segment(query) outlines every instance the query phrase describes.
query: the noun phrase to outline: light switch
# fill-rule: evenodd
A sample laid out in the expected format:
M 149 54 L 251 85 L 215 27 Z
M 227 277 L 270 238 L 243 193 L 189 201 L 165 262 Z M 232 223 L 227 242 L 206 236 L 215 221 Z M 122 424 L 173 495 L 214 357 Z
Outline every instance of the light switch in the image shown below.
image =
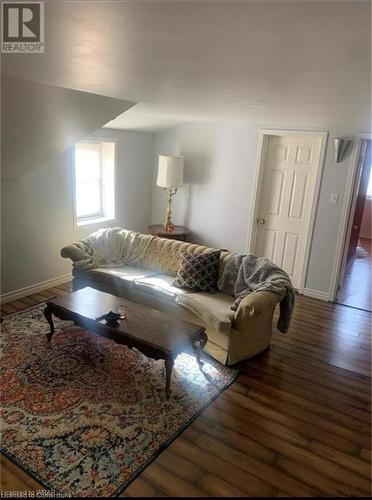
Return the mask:
M 331 193 L 330 199 L 330 203 L 337 204 L 339 199 L 339 194 L 337 193 Z

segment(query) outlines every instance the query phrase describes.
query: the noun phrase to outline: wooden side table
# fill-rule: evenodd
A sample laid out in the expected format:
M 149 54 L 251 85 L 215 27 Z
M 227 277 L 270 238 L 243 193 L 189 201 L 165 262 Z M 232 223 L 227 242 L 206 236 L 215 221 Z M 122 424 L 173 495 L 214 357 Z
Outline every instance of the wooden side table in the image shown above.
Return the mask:
M 159 237 L 171 239 L 183 241 L 187 242 L 190 232 L 188 228 L 181 226 L 174 226 L 174 230 L 171 232 L 166 231 L 163 225 L 158 224 L 156 225 L 150 225 L 148 228 L 150 234 Z

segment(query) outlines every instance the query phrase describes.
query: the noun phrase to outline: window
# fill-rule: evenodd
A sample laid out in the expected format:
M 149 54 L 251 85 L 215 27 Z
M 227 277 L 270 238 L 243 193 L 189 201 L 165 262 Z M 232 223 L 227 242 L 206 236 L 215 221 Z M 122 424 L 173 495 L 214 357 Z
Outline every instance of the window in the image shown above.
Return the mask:
M 369 180 L 367 190 L 366 196 L 369 198 L 372 198 L 372 166 L 371 164 L 370 171 Z
M 115 219 L 115 142 L 81 142 L 76 144 L 74 150 L 74 175 L 75 197 L 75 222 L 77 226 L 111 220 Z

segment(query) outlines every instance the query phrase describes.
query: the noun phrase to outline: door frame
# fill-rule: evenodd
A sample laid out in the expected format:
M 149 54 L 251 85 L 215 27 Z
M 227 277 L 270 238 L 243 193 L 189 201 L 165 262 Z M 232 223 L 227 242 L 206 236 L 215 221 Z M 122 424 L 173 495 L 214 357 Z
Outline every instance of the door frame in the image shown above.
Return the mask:
M 258 133 L 258 142 L 252 200 L 248 230 L 247 248 L 249 253 L 253 253 L 256 245 L 258 228 L 256 222 L 258 215 L 261 199 L 261 195 L 264 172 L 265 162 L 264 162 L 270 136 L 302 136 L 315 137 L 321 140 L 319 162 L 316 177 L 315 188 L 312 203 L 308 234 L 306 240 L 303 268 L 301 274 L 299 293 L 303 293 L 308 269 L 310 250 L 312 240 L 316 214 L 319 198 L 321 179 L 324 167 L 326 150 L 328 135 L 328 131 L 271 129 L 260 129 Z
M 364 140 L 372 140 L 372 133 L 363 133 L 354 135 L 354 146 L 349 170 L 346 182 L 343 204 L 340 218 L 340 222 L 336 246 L 336 251 L 331 280 L 330 287 L 330 301 L 335 302 L 337 298 L 338 288 L 344 277 L 346 266 L 346 257 L 347 252 L 345 251 L 348 246 L 351 234 L 351 228 L 354 215 L 356 200 L 356 184 L 361 170 L 358 168 L 359 158 L 361 151 L 362 144 Z

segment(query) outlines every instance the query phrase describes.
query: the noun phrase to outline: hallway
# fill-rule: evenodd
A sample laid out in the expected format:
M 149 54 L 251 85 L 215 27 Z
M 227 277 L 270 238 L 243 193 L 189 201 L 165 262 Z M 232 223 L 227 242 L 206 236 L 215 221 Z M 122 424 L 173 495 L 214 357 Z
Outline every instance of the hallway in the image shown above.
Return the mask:
M 369 254 L 365 257 L 354 257 L 349 267 L 346 272 L 340 296 L 337 302 L 341 304 L 366 310 L 372 311 L 372 295 L 371 291 L 372 273 L 372 247 L 370 239 L 360 238 L 361 247 Z

